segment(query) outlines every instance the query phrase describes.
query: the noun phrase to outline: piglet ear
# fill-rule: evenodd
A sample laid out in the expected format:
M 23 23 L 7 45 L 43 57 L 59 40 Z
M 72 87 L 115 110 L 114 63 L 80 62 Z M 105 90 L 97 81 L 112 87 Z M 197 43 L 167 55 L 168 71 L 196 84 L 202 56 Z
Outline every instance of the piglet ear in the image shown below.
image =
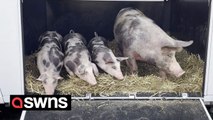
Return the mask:
M 127 57 L 116 57 L 117 61 L 122 62 L 120 61 L 126 60 L 129 58 Z
M 107 57 L 103 58 L 103 59 L 106 64 L 110 63 L 114 63 L 114 62 L 111 56 L 109 57 Z
M 64 78 L 59 75 L 55 75 L 54 78 L 58 80 L 62 80 Z
M 43 80 L 47 79 L 47 75 L 45 74 L 41 74 L 36 80 L 41 81 L 45 81 Z
M 79 75 L 80 74 L 84 74 L 85 72 L 85 66 L 84 65 L 80 65 L 78 68 Z
M 64 79 L 64 78 L 60 76 L 59 75 L 58 80 L 60 80 Z
M 97 75 L 98 77 L 99 73 L 97 66 L 93 63 L 91 63 L 93 69 L 93 73 L 94 73 L 96 77 Z

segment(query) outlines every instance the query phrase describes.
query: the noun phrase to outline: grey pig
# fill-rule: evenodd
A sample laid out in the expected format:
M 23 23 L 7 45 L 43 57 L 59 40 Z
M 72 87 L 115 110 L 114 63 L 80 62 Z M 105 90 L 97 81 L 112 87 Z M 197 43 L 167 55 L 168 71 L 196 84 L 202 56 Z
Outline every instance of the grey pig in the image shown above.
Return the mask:
M 176 60 L 175 55 L 176 52 L 180 52 L 184 46 L 185 47 L 189 46 L 194 42 L 192 41 L 186 41 L 176 40 L 171 37 L 168 35 L 157 25 L 150 19 L 143 14 L 142 12 L 137 9 L 129 8 L 125 8 L 120 10 L 116 18 L 114 26 L 114 36 L 117 43 L 124 56 L 126 56 L 130 58 L 127 60 L 127 64 L 130 69 L 132 73 L 137 73 L 138 68 L 136 62 L 136 60 L 144 61 L 157 66 L 158 67 L 160 71 L 160 75 L 164 78 L 168 74 L 178 77 L 182 76 L 185 72 L 186 71 L 183 71 L 179 64 Z

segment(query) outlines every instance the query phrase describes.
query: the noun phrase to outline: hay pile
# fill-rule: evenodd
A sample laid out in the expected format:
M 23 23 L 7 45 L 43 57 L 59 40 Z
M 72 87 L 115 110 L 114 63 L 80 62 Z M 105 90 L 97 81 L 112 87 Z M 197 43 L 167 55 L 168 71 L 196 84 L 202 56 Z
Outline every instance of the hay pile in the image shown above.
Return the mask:
M 144 63 L 138 62 L 139 75 L 130 75 L 128 72 L 129 70 L 124 62 L 121 63 L 122 71 L 125 76 L 124 80 L 117 80 L 105 73 L 101 73 L 97 79 L 98 85 L 92 86 L 76 77 L 69 78 L 67 72 L 63 69 L 61 74 L 65 79 L 60 81 L 56 89 L 60 94 L 67 94 L 75 96 L 83 96 L 87 93 L 92 93 L 96 95 L 105 95 L 103 96 L 112 95 L 118 92 L 126 93 L 141 92 L 161 93 L 162 92 L 173 92 L 177 93 L 188 92 L 192 93 L 197 92 L 202 92 L 204 62 L 200 58 L 199 56 L 193 54 L 189 54 L 184 50 L 176 55 L 177 60 L 181 66 L 186 72 L 181 78 L 168 77 L 166 80 L 161 79 L 158 74 L 158 69 L 154 66 L 149 65 Z M 36 66 L 36 58 L 35 54 L 25 57 L 25 87 L 27 91 L 33 93 L 44 94 L 44 90 L 41 83 L 35 79 L 40 75 Z M 113 50 L 113 46 L 112 47 Z

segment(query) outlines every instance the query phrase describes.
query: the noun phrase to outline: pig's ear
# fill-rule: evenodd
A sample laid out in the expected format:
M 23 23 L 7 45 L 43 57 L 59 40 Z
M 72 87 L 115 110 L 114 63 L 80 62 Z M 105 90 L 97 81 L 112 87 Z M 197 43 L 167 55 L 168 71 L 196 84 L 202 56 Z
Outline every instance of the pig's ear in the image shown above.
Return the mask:
M 93 71 L 96 77 L 97 75 L 98 77 L 99 73 L 97 66 L 93 63 L 91 63 L 93 70 Z
M 43 80 L 47 79 L 47 75 L 45 74 L 41 74 L 36 80 L 41 81 L 45 81 Z
M 59 75 L 57 75 L 53 77 L 58 80 L 62 80 L 64 78 Z
M 80 74 L 84 74 L 85 72 L 85 66 L 84 65 L 80 65 L 78 68 L 79 75 Z
M 129 58 L 127 57 L 116 57 L 117 61 L 122 62 L 120 61 L 126 60 Z
M 184 47 L 190 46 L 193 42 L 191 39 L 191 41 L 187 41 L 175 40 L 175 47 L 181 47 L 179 48 Z
M 177 52 L 178 52 L 182 51 L 183 47 L 185 47 L 189 46 L 193 43 L 192 39 L 191 41 L 184 41 L 178 40 L 174 40 L 174 44 L 167 44 L 160 49 L 164 51 L 164 52 L 173 50 Z
M 192 39 L 191 41 L 186 41 L 176 40 L 172 40 L 168 41 L 164 40 L 166 41 L 161 42 L 162 48 L 169 48 L 173 49 L 185 47 L 189 46 L 193 43 Z
M 110 63 L 114 63 L 113 59 L 110 57 L 105 57 L 107 58 L 103 58 L 103 59 L 105 63 L 106 64 Z

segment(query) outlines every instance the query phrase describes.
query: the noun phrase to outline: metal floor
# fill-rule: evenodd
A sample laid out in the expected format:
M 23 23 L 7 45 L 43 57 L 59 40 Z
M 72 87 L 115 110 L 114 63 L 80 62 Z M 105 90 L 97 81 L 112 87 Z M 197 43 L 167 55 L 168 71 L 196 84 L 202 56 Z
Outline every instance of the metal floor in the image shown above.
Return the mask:
M 72 101 L 72 110 L 68 111 L 27 111 L 24 118 L 26 120 L 209 120 L 209 116 L 210 117 L 208 113 L 199 100 L 96 100 L 92 101 L 86 100 L 88 101 Z

